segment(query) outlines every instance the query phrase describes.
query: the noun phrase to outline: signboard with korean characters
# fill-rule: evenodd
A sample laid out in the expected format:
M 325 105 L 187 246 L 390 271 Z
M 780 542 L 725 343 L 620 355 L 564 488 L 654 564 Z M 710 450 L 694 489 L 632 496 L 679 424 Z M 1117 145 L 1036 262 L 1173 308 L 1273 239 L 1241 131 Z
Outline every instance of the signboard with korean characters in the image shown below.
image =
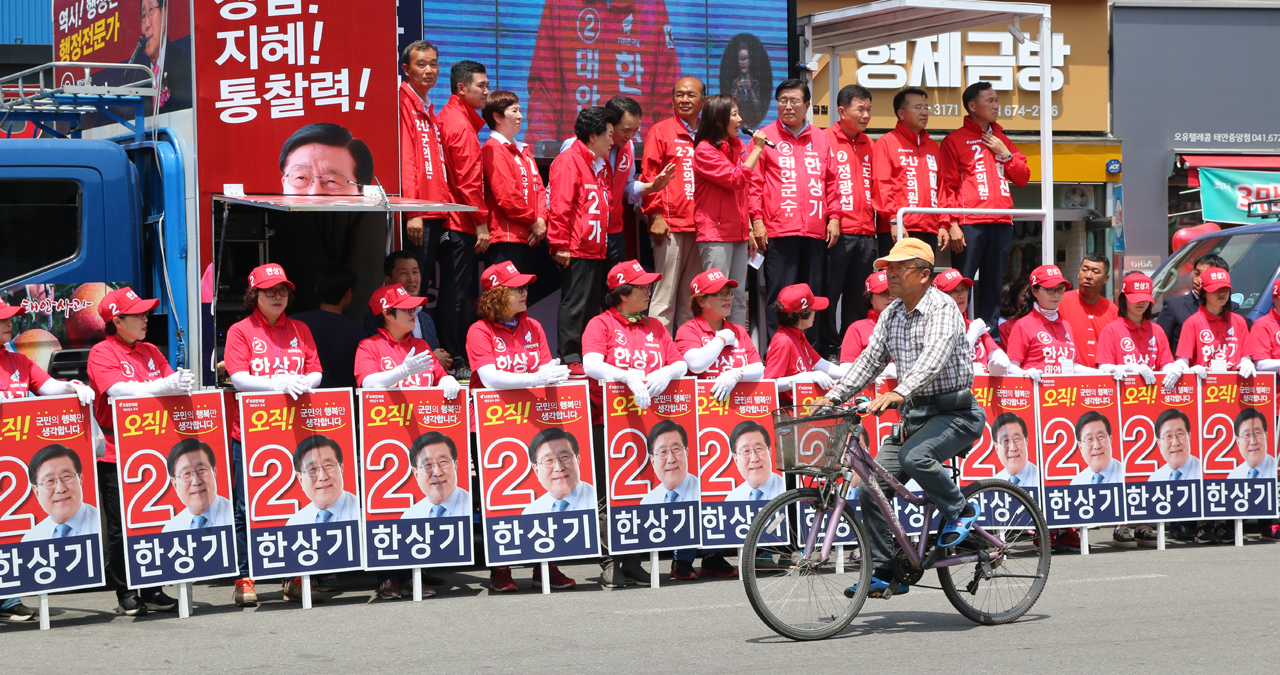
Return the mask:
M 1120 438 L 1120 405 L 1117 383 L 1111 375 L 1055 375 L 1043 377 L 1038 388 L 1039 415 L 1043 462 L 1042 471 L 1045 494 L 1042 504 L 1049 527 L 1112 525 L 1127 522 L 1124 499 L 1125 469 Z
M 1207 519 L 1274 517 L 1277 511 L 1276 492 L 1277 467 L 1275 450 L 1276 394 L 1276 375 L 1266 371 L 1246 380 L 1235 373 L 1211 373 L 1201 382 L 1200 411 L 1200 440 L 1203 457 L 1204 515 Z
M 1204 514 L 1201 487 L 1203 459 L 1201 452 L 1198 383 L 1195 374 L 1181 375 L 1170 390 L 1163 389 L 1161 378 L 1153 385 L 1146 385 L 1141 377 L 1130 375 L 1121 383 L 1122 447 L 1125 465 L 1125 487 L 1128 516 L 1133 522 L 1200 520 Z

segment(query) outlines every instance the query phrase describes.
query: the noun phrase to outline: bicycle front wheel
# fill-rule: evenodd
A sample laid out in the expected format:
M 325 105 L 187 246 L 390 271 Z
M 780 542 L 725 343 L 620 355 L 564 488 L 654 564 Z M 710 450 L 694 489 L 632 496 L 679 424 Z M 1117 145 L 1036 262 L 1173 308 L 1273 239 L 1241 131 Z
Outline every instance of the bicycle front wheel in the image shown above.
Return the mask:
M 806 488 L 785 492 L 772 500 L 757 514 L 745 539 L 740 562 L 742 577 L 748 598 L 757 615 L 776 633 L 795 640 L 814 640 L 826 638 L 843 630 L 859 612 L 867 596 L 871 573 L 868 553 L 860 543 L 868 541 L 863 523 L 856 518 L 852 506 L 847 504 L 839 516 L 835 540 L 842 548 L 833 547 L 829 556 L 821 560 L 821 544 L 832 516 L 828 506 L 822 519 L 814 515 L 821 503 L 821 493 L 818 489 Z M 809 527 L 819 527 L 818 543 L 811 555 L 805 556 L 804 543 Z M 779 543 L 773 543 L 784 528 L 788 536 Z M 847 598 L 845 591 L 856 586 Z
M 1021 488 L 1002 480 L 986 480 L 973 483 L 963 490 L 966 501 L 974 503 L 983 510 L 978 523 L 986 532 L 1003 540 L 1007 545 L 1002 556 L 993 544 L 985 540 L 975 531 L 955 549 L 953 557 L 977 555 L 988 560 L 937 568 L 940 584 L 948 599 L 963 616 L 979 624 L 996 625 L 1012 622 L 1024 615 L 1036 602 L 1047 581 L 1051 561 L 1048 531 L 1043 514 L 1029 494 Z

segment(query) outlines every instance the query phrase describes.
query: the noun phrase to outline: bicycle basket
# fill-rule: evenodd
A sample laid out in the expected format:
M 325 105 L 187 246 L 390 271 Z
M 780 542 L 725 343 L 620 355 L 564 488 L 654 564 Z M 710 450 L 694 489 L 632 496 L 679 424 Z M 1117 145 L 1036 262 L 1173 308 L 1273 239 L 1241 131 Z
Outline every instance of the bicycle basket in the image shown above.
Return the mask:
M 775 463 L 783 472 L 816 476 L 825 476 L 840 472 L 843 467 L 842 460 L 851 435 L 859 422 L 859 416 L 851 410 L 846 409 L 834 414 L 811 416 L 806 414 L 810 406 L 803 405 L 781 408 L 773 413 L 775 429 Z

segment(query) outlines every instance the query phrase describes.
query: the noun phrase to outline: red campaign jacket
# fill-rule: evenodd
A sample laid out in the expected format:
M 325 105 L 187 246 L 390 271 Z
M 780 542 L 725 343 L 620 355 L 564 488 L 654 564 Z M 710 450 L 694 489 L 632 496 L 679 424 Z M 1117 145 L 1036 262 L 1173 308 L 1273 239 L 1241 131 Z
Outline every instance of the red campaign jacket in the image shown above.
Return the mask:
M 546 191 L 529 145 L 518 146 L 515 142 L 505 142 L 492 133 L 481 149 L 481 154 L 485 186 L 484 194 L 490 217 L 490 229 L 491 243 L 515 242 L 527 244 L 531 227 L 538 218 L 547 218 Z
M 873 181 L 873 206 L 882 219 L 890 221 L 897 216 L 898 209 L 907 206 L 938 208 L 945 206 L 940 197 L 938 172 L 939 168 L 939 145 L 931 139 L 926 129 L 920 132 L 919 137 L 899 122 L 896 127 L 882 136 L 875 142 L 872 153 Z M 905 219 L 905 230 L 912 232 L 938 233 L 942 221 L 938 216 L 926 214 L 908 214 Z
M 835 157 L 838 196 L 841 213 L 841 230 L 842 234 L 871 235 L 876 234 L 876 216 L 872 201 L 872 143 L 867 134 L 859 132 L 852 140 L 840 125 L 836 124 L 824 130 Z
M 694 162 L 695 180 L 695 221 L 698 241 L 727 242 L 745 242 L 749 233 L 749 211 L 747 194 L 752 180 L 752 172 L 742 163 L 743 145 L 741 139 L 733 138 L 722 142 L 718 148 L 705 141 L 695 148 Z
M 405 198 L 448 203 L 454 201 L 448 182 L 449 171 L 439 138 L 439 124 L 432 105 L 424 107 L 422 100 L 407 82 L 402 82 L 399 91 L 399 142 L 401 165 L 401 195 Z M 404 219 L 416 217 L 439 218 L 443 213 L 405 212 Z
M 671 85 L 681 76 L 681 68 L 664 0 L 563 0 L 545 3 L 532 58 L 533 67 L 528 78 L 527 128 L 526 139 L 530 144 L 542 140 L 557 142 L 572 135 L 576 114 L 584 106 L 600 106 L 615 95 L 627 96 L 637 100 L 647 113 L 641 131 L 650 128 L 671 111 Z
M 484 193 L 483 171 L 478 132 L 485 122 L 460 96 L 452 95 L 439 113 L 442 147 L 449 166 L 453 169 L 452 193 L 454 203 L 477 207 L 476 212 L 449 212 L 445 228 L 469 234 L 475 234 L 477 225 L 488 223 L 489 215 Z
M 607 161 L 605 166 L 610 172 L 610 208 L 609 221 L 607 230 L 608 234 L 617 234 L 622 232 L 624 228 L 623 218 L 626 201 L 626 187 L 632 176 L 632 171 L 635 161 L 633 141 L 629 141 L 623 148 L 615 146 L 613 150 L 617 161 L 616 166 Z
M 645 139 L 641 170 L 642 182 L 650 182 L 668 164 L 676 164 L 676 174 L 664 189 L 651 192 L 644 198 L 642 209 L 646 215 L 662 215 L 672 232 L 692 232 L 696 230 L 695 211 L 695 179 L 693 138 L 679 117 L 673 115 L 653 125 Z
M 764 128 L 766 135 L 776 147 L 764 149 L 756 165 L 749 199 L 751 220 L 763 219 L 769 238 L 795 236 L 825 239 L 827 220 L 842 216 L 839 202 L 834 156 L 826 133 L 810 124 L 797 137 L 778 120 Z
M 605 165 L 597 176 L 591 168 L 596 156 L 580 141 L 575 141 L 569 150 L 558 155 L 551 165 L 550 173 L 548 223 L 548 241 L 552 255 L 559 251 L 569 251 L 572 257 L 586 259 L 606 259 L 605 233 L 609 209 L 609 191 L 607 183 L 610 173 Z
M 941 144 L 941 200 L 948 206 L 971 208 L 1012 209 L 1013 202 L 1008 184 L 1009 179 L 1021 187 L 1026 185 L 1031 175 L 1026 158 L 1005 134 L 999 124 L 991 123 L 991 133 L 1001 140 L 1013 156 L 1007 161 L 1001 163 L 981 141 L 982 130 L 970 117 L 966 117 L 962 127 L 948 135 Z M 961 214 L 955 216 L 962 225 L 993 223 L 1012 224 L 1012 217 L 1007 215 Z

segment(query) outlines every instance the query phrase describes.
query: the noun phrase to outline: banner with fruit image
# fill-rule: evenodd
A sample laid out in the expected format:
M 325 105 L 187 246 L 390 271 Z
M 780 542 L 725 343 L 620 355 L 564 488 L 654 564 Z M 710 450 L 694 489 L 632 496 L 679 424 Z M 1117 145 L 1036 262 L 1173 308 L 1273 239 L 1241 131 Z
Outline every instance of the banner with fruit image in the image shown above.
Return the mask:
M 127 285 L 123 282 L 91 282 L 80 284 L 36 284 L 11 286 L 0 290 L 0 302 L 13 306 L 24 306 L 26 313 L 13 318 L 12 338 L 2 348 L 24 354 L 47 372 L 52 353 L 65 349 L 88 349 L 104 338 L 104 322 L 98 312 L 98 303 L 108 292 Z

